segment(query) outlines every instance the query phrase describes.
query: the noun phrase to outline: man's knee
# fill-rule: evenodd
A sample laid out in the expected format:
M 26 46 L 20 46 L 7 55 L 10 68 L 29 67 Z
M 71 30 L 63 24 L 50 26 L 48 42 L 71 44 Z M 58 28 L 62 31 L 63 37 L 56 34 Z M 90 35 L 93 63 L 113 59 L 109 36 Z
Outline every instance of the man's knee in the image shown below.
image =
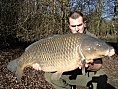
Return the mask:
M 99 75 L 101 76 L 96 76 L 92 77 L 92 80 L 87 83 L 87 87 L 89 87 L 89 89 L 106 89 L 107 85 L 107 77 L 108 79 L 107 75 Z M 94 84 L 97 84 L 97 86 L 95 85 L 94 87 Z
M 44 76 L 46 81 L 50 83 L 51 83 L 51 75 L 53 74 L 49 73 L 45 73 Z
M 94 77 L 93 76 L 92 81 L 97 83 L 97 89 L 106 89 L 107 83 L 107 77 L 108 79 L 107 75 L 102 75 L 98 77 Z

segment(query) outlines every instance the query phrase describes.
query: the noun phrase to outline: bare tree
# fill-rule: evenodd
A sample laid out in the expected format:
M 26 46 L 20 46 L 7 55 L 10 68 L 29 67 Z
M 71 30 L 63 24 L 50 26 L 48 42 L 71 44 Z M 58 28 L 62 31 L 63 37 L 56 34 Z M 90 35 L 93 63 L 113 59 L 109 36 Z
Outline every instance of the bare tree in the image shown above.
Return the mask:
M 17 38 L 19 41 L 28 42 L 32 42 L 40 39 L 46 37 L 56 34 L 64 34 L 69 32 L 68 23 L 67 17 L 70 11 L 74 10 L 78 10 L 82 12 L 86 17 L 87 18 L 88 30 L 96 35 L 101 38 L 111 38 L 115 39 L 118 38 L 117 36 L 118 32 L 117 30 L 118 26 L 117 22 L 118 18 L 118 0 L 94 0 L 94 3 L 93 0 L 14 0 L 16 1 L 12 0 L 8 1 L 9 0 L 1 0 L 0 3 L 1 7 L 0 12 L 1 12 L 0 17 L 0 40 L 2 43 L 6 43 L 7 46 L 9 42 L 8 41 L 13 41 Z M 8 38 L 11 37 L 15 39 Z

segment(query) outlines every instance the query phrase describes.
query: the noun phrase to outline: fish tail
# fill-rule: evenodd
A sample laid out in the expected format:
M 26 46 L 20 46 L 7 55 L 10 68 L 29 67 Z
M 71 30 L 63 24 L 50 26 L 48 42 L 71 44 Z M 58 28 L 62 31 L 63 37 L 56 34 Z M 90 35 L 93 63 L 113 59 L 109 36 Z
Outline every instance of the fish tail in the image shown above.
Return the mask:
M 18 64 L 17 66 L 17 59 L 10 61 L 7 66 L 7 69 L 12 72 L 15 72 L 17 68 Z
M 18 82 L 21 82 L 21 78 L 23 74 L 23 70 L 22 69 L 19 65 L 18 62 L 19 58 L 16 59 L 11 61 L 10 61 L 8 65 L 7 64 L 7 69 L 11 71 L 12 72 L 14 72 L 17 78 Z

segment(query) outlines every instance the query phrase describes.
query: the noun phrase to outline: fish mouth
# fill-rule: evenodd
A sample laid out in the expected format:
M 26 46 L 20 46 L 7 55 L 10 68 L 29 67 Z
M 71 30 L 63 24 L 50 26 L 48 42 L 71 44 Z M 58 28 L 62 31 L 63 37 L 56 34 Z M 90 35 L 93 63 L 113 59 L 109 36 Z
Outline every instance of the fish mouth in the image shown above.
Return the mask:
M 114 55 L 115 53 L 115 51 L 113 47 L 112 49 L 108 49 L 106 52 L 105 56 L 109 56 L 109 57 Z

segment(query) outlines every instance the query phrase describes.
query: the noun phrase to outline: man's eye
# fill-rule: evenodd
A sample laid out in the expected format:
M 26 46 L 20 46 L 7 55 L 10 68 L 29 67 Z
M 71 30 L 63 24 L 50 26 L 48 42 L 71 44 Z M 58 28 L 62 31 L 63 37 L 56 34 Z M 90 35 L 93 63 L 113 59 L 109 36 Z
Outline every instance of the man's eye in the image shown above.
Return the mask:
M 71 27 L 76 27 L 76 25 L 71 25 Z
M 71 25 L 71 27 L 76 27 L 77 26 L 78 27 L 82 25 L 83 24 L 78 24 L 80 25 Z
M 76 26 L 78 26 L 78 27 L 82 25 L 83 24 L 80 24 Z

